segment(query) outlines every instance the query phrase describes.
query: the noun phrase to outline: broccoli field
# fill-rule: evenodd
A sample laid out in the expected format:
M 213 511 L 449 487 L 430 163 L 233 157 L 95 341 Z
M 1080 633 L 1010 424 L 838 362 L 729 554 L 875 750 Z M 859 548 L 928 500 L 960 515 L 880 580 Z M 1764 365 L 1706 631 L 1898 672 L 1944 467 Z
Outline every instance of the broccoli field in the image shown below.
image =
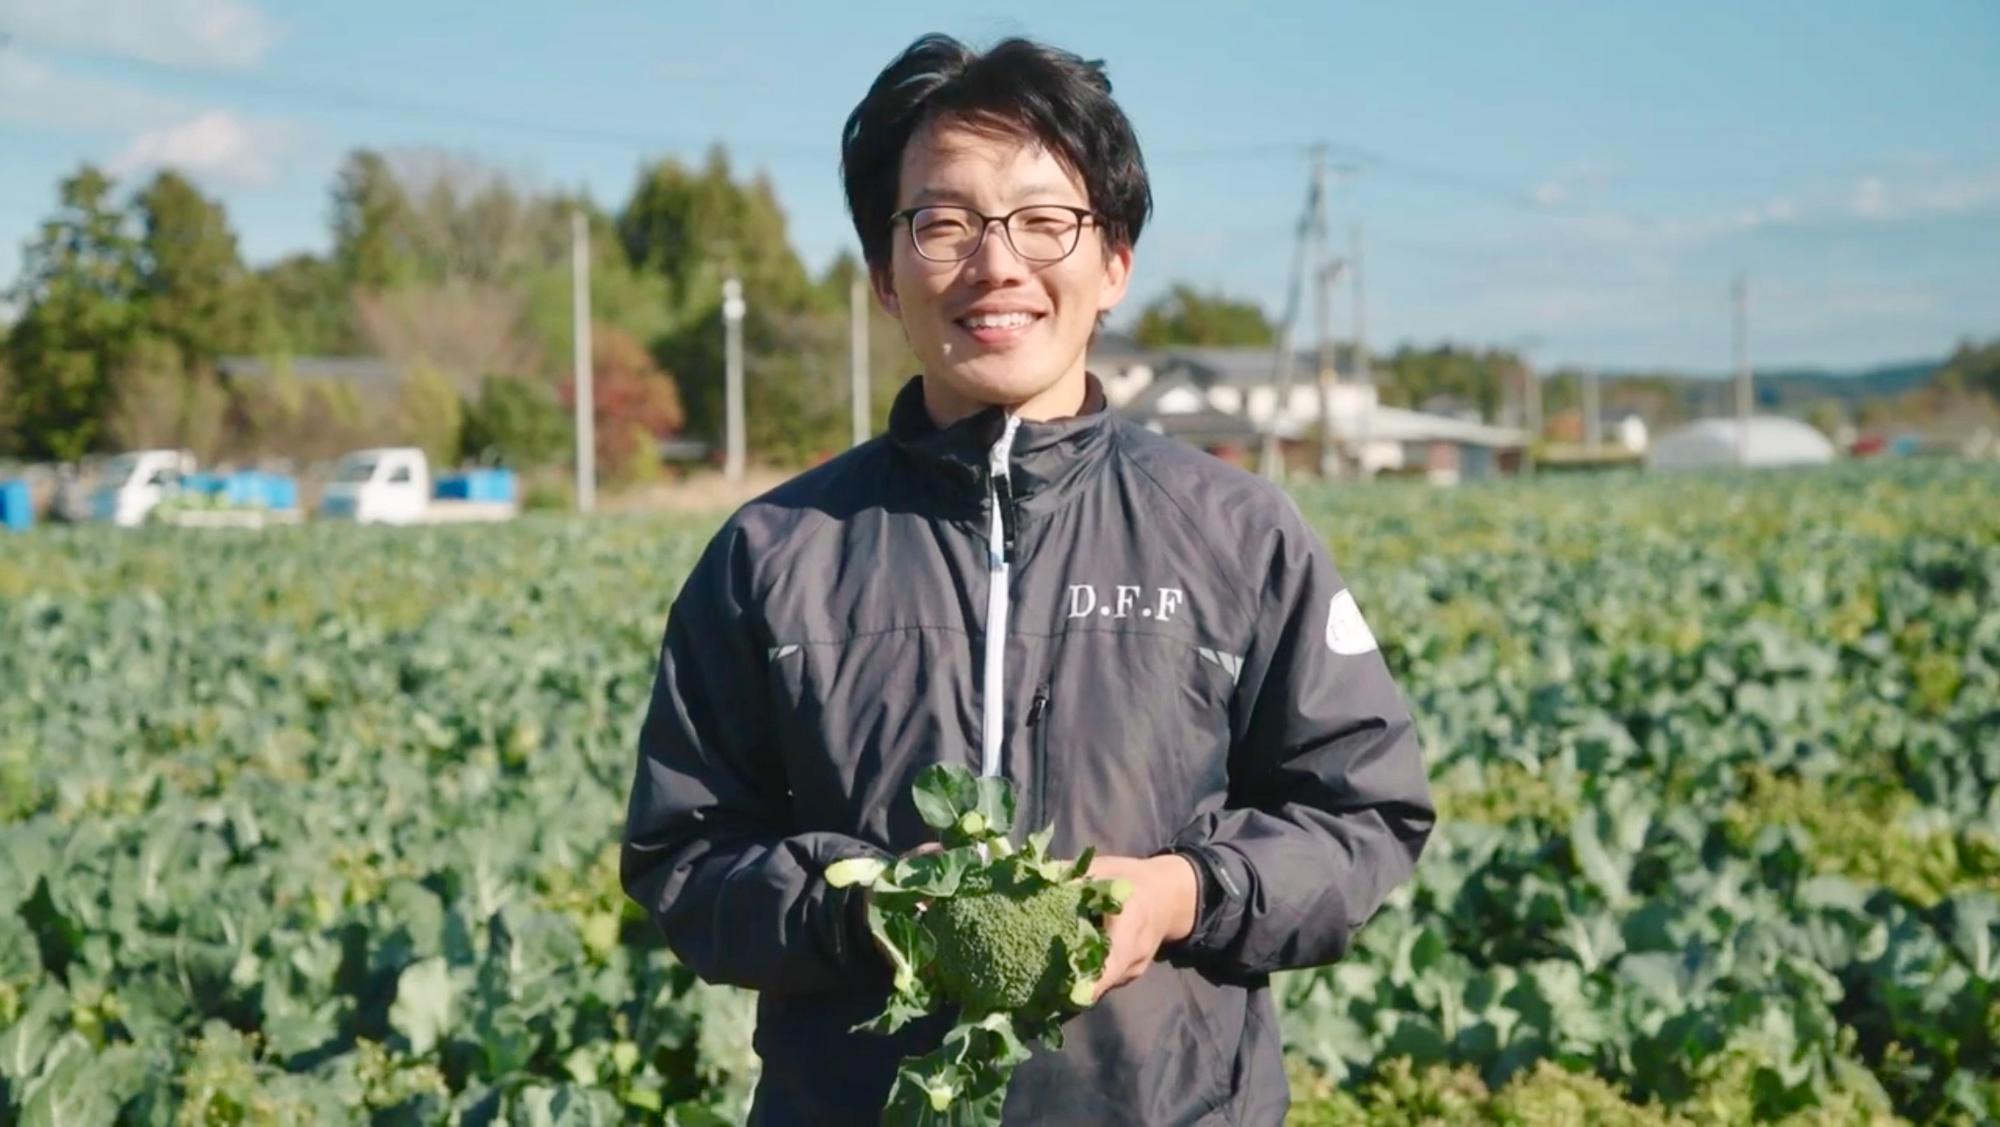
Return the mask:
M 1680 479 L 1613 477 L 1431 490 L 1400 486 L 1302 490 L 1299 501 L 1328 538 L 1418 715 L 1443 818 L 1416 879 L 1368 926 L 1343 964 L 1279 978 L 1300 1122 L 1982 1122 L 2000 1113 L 2000 468 L 1948 462 Z M 48 528 L 0 540 L 0 1121 L 32 1123 L 739 1122 L 754 1075 L 748 995 L 695 982 L 618 889 L 616 842 L 661 625 L 715 519 L 535 517 L 506 526 L 421 530 L 307 526 L 256 533 Z

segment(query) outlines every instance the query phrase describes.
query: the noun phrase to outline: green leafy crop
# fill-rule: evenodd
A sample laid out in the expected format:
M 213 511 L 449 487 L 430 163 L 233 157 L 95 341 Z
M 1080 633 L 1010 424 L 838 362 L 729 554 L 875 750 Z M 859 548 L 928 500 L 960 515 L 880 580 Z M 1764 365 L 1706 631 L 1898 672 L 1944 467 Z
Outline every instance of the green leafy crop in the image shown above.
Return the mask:
M 2000 463 L 1926 458 L 1789 471 L 1499 481 L 1451 491 L 1400 483 L 1305 487 L 1297 499 L 1357 590 L 1424 733 L 1425 762 L 1445 810 L 1424 859 L 1335 964 L 1271 977 L 1300 1124 L 1454 1122 L 2000 1122 L 2000 516 Z M 235 537 L 174 528 L 47 527 L 0 538 L 0 1123 L 216 1121 L 727 1124 L 747 1121 L 760 1078 L 754 993 L 699 981 L 618 885 L 616 836 L 632 777 L 632 723 L 646 706 L 671 599 L 713 534 L 716 515 L 593 521 L 538 514 L 509 524 L 388 530 L 312 523 Z M 1023 1040 L 1019 1010 L 958 1040 L 967 1057 Z M 970 799 L 919 793 L 948 818 L 998 806 L 976 786 Z
M 1071 861 L 1047 857 L 1051 829 L 1031 834 L 1018 849 L 1010 839 L 1015 804 L 1010 784 L 999 778 L 977 777 L 962 767 L 934 765 L 920 773 L 912 792 L 924 822 L 940 832 L 942 850 L 896 860 L 852 859 L 828 867 L 827 880 L 836 887 L 865 886 L 870 892 L 868 923 L 895 970 L 891 996 L 882 1013 L 859 1029 L 888 1033 L 927 1013 L 955 1007 L 959 1020 L 935 1051 L 903 1061 L 884 1110 L 884 1124 L 998 1124 L 1012 1070 L 1029 1056 L 1029 1043 L 1060 1047 L 1062 1020 L 1090 1006 L 1109 946 L 1097 920 L 1121 907 L 1130 890 L 1127 882 L 1088 878 L 1092 850 Z

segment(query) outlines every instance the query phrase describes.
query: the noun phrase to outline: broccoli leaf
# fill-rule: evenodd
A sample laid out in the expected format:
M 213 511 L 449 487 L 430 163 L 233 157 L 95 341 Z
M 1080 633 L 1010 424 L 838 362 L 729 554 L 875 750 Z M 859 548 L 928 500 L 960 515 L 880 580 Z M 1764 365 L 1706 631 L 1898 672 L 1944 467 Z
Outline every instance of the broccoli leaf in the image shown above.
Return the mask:
M 920 772 L 912 791 L 921 818 L 939 834 L 944 850 L 903 857 L 889 866 L 850 866 L 841 877 L 870 884 L 868 924 L 894 969 L 894 988 L 879 1015 L 855 1029 L 891 1034 L 922 1016 L 954 1005 L 962 1018 L 933 1052 L 902 1061 L 884 1110 L 885 1124 L 993 1127 L 999 1123 L 1013 1069 L 1030 1058 L 1031 1043 L 1060 1047 L 1062 1020 L 1091 1005 L 1109 947 L 1096 918 L 1118 909 L 1130 892 L 1129 882 L 1090 879 L 1091 850 L 1074 860 L 1050 858 L 1053 826 L 1031 834 L 1018 851 L 1008 836 L 1016 812 L 1012 787 L 1004 778 L 979 778 L 961 766 L 935 765 Z M 1057 973 L 1059 989 L 1010 995 L 1010 1009 L 992 1009 L 993 998 L 967 978 L 964 923 L 997 906 L 994 900 L 975 907 L 957 898 L 997 897 L 1023 904 L 1054 886 L 1066 886 L 1076 894 L 1038 901 L 1059 913 L 1031 927 L 1037 958 L 1058 960 L 1033 974 Z M 995 949 L 985 948 L 977 965 L 985 969 Z M 1075 909 L 1073 941 L 1066 917 Z
M 1092 914 L 1103 914 L 1116 913 L 1130 896 L 1132 891 L 1130 882 L 1122 877 L 1106 881 L 1102 880 L 1091 881 L 1084 894 L 1083 909 Z
M 826 882 L 833 887 L 840 888 L 852 885 L 874 885 L 889 869 L 888 863 L 878 858 L 859 857 L 839 861 L 827 867 L 824 874 Z
M 881 1120 L 889 1127 L 989 1127 L 1001 1123 L 1007 1085 L 1015 1067 L 1029 1058 L 1030 1052 L 1005 1014 L 993 1014 L 974 1022 L 961 1022 L 950 1031 L 935 1051 L 902 1063 Z
M 976 805 L 974 811 L 982 817 L 990 834 L 994 836 L 1005 836 L 1012 831 L 1015 814 L 1015 798 L 1012 786 L 1005 778 L 987 776 L 976 779 Z
M 854 1027 L 858 1031 L 893 1033 L 912 1020 L 930 1011 L 935 1006 L 935 997 L 919 971 L 934 955 L 932 939 L 914 916 L 894 911 L 880 899 L 871 900 L 868 910 L 868 922 L 871 933 L 891 965 L 893 973 L 891 993 L 882 1012 L 875 1017 Z
M 1050 884 L 1060 884 L 1072 878 L 1072 863 L 1060 860 L 1042 860 L 1028 865 L 1028 870 Z
M 1083 877 L 1087 875 L 1091 864 L 1095 857 L 1095 846 L 1084 848 L 1071 867 L 1071 877 Z
M 980 808 L 979 783 L 969 770 L 957 765 L 933 764 L 920 771 L 912 788 L 912 797 L 920 817 L 933 829 L 943 831 L 955 828 L 963 814 Z
M 1005 778 L 977 776 L 965 767 L 954 764 L 933 764 L 920 771 L 911 791 L 920 818 L 938 832 L 947 847 L 980 843 L 1010 834 L 1015 814 L 1015 800 L 1011 784 Z
M 985 1037 L 972 1043 L 987 1052 L 987 1059 L 992 1065 L 1009 1069 L 1028 1060 L 1032 1053 L 1018 1035 L 1011 1018 L 1003 1013 L 987 1014 L 975 1024 L 974 1028 L 982 1032 Z
M 955 894 L 966 872 L 979 861 L 972 849 L 962 848 L 937 853 L 921 854 L 900 859 L 893 870 L 893 879 L 899 890 L 927 897 L 941 897 Z

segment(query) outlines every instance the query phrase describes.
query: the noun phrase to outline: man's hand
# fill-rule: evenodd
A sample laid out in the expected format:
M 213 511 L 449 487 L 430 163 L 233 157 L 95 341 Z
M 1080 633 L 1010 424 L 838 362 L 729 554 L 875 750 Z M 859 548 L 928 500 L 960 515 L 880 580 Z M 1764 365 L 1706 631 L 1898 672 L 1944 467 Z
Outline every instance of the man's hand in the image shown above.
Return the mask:
M 1105 929 L 1111 947 L 1093 997 L 1093 1004 L 1109 991 L 1137 979 L 1153 962 L 1163 944 L 1186 938 L 1193 930 L 1197 915 L 1198 878 L 1191 862 L 1176 854 L 1146 858 L 1106 856 L 1093 859 L 1089 872 L 1092 877 L 1104 879 L 1125 878 L 1133 889 L 1120 912 L 1107 918 Z
M 898 856 L 898 860 L 913 857 L 942 852 L 944 847 L 938 842 L 926 842 L 906 851 Z M 871 942 L 886 964 L 893 964 L 894 960 L 890 952 L 871 926 L 869 930 Z M 872 907 L 875 894 L 872 887 L 864 891 L 864 904 L 868 907 Z M 924 906 L 920 905 L 919 910 Z

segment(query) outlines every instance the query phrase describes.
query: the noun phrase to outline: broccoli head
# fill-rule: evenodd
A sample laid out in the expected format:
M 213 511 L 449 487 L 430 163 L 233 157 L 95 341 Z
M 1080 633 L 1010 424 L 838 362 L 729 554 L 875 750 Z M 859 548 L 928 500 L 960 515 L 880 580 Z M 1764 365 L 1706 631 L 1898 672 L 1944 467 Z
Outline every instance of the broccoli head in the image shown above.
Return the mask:
M 936 943 L 935 968 L 940 988 L 947 998 L 976 1013 L 1059 1007 L 1070 993 L 1072 952 L 1077 945 L 1084 889 L 1080 881 L 1026 888 L 995 882 L 987 873 L 967 874 L 956 895 L 934 902 L 923 918 Z
M 997 1124 L 1012 1069 L 1028 1058 L 1030 1041 L 1060 1047 L 1062 1020 L 1091 1005 L 1109 946 L 1099 921 L 1119 908 L 1130 891 L 1126 882 L 1089 878 L 1091 850 L 1071 861 L 1048 858 L 1052 827 L 1030 835 L 1018 847 L 1010 837 L 1015 802 L 1005 779 L 975 776 L 962 767 L 932 766 L 921 772 L 912 791 L 919 813 L 940 835 L 943 850 L 890 861 L 863 858 L 837 862 L 825 872 L 829 885 L 867 887 L 869 926 L 894 971 L 893 990 L 882 1014 L 858 1028 L 891 1033 L 921 1015 L 954 1006 L 960 1019 L 936 1051 L 903 1061 L 884 1111 L 885 1124 Z

